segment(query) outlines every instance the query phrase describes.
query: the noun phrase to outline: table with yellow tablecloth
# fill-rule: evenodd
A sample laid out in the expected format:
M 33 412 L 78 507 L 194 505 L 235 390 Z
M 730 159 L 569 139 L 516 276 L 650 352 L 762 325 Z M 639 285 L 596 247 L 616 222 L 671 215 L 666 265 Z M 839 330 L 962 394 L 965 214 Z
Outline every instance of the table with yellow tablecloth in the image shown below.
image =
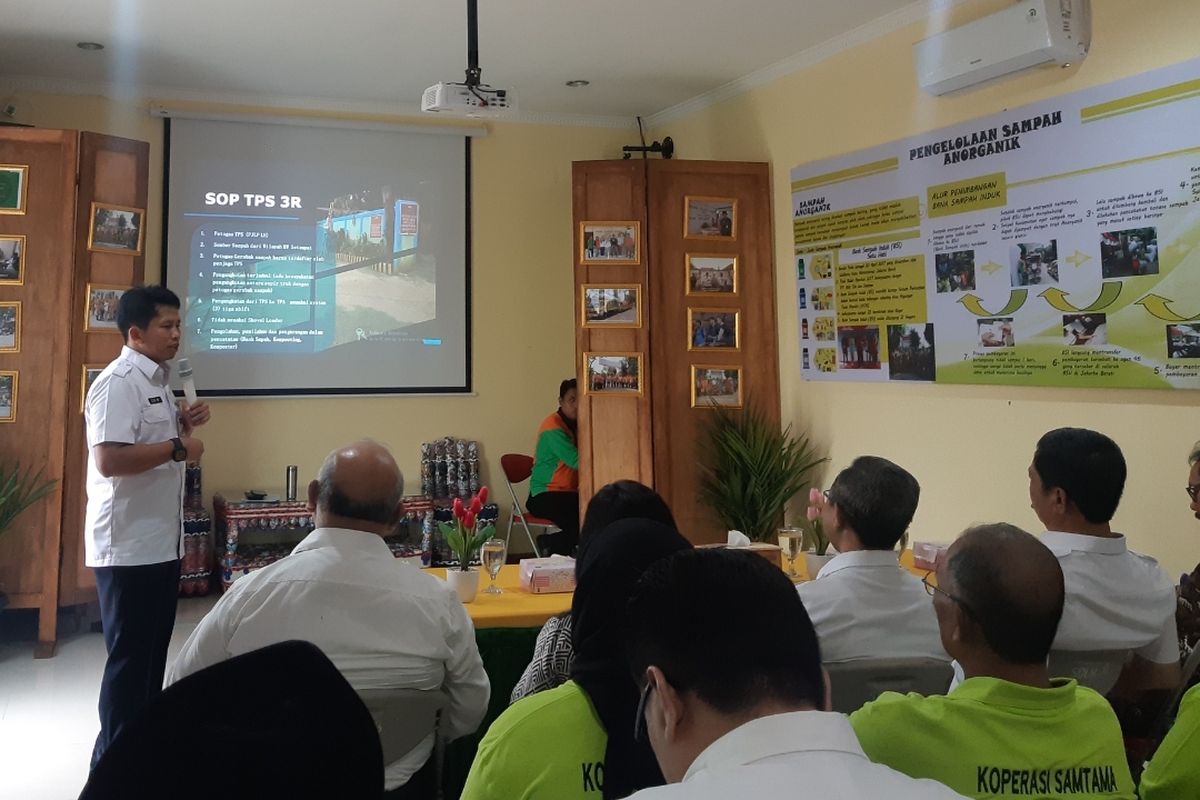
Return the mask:
M 485 573 L 481 575 L 479 593 L 474 601 L 466 605 L 467 611 L 477 629 L 541 627 L 549 617 L 570 611 L 572 593 L 532 594 L 520 588 L 518 565 L 510 564 L 502 567 L 495 584 L 502 590 L 502 594 L 488 594 L 483 592 L 491 580 Z M 427 572 L 445 580 L 446 569 L 441 568 L 428 568 Z

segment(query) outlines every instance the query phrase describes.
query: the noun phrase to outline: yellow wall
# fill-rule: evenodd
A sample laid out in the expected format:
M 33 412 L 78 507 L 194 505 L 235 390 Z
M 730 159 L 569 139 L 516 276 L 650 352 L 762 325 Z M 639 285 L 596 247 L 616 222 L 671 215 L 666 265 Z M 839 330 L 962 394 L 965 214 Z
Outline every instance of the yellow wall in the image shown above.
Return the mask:
M 501 493 L 499 458 L 505 452 L 531 452 L 537 426 L 556 406 L 558 383 L 576 373 L 574 354 L 571 161 L 620 157 L 620 146 L 631 141 L 629 130 L 560 127 L 515 123 L 491 123 L 488 136 L 473 141 L 473 375 L 476 397 L 425 397 L 213 400 L 213 420 L 202 434 L 206 447 L 204 475 L 206 493 L 251 488 L 280 489 L 286 464 L 299 464 L 302 483 L 313 476 L 326 451 L 353 439 L 370 435 L 390 445 L 407 478 L 407 492 L 420 493 L 419 442 L 446 435 L 480 440 L 483 449 L 485 477 Z M 147 280 L 160 276 L 162 124 L 142 107 L 95 97 L 17 94 L 18 105 L 30 111 L 20 119 L 42 127 L 85 129 L 143 140 L 151 143 L 147 247 Z
M 1008 520 L 1034 531 L 1040 527 L 1028 503 L 1026 471 L 1037 437 L 1051 428 L 1067 425 L 1095 428 L 1112 436 L 1123 448 L 1131 471 L 1124 500 L 1113 524 L 1128 535 L 1133 547 L 1161 559 L 1170 574 L 1191 568 L 1200 556 L 1200 528 L 1192 517 L 1185 493 L 1188 448 L 1200 435 L 1197 392 L 1113 391 L 914 385 L 866 386 L 802 381 L 799 371 L 798 335 L 788 218 L 790 171 L 795 165 L 816 161 L 1194 58 L 1200 26 L 1200 4 L 1192 0 L 1093 0 L 1094 34 L 1090 56 L 1077 68 L 1037 70 L 953 97 L 935 98 L 918 91 L 911 56 L 912 43 L 945 27 L 947 19 L 912 26 L 686 117 L 656 126 L 654 137 L 673 136 L 681 158 L 770 161 L 773 172 L 782 398 L 785 419 L 808 431 L 833 459 L 826 480 L 858 454 L 872 453 L 891 458 L 914 473 L 922 484 L 922 501 L 912 529 L 915 538 L 947 542 L 972 521 Z M 1007 0 L 984 0 L 959 7 L 949 20 L 955 25 L 1005 6 Z

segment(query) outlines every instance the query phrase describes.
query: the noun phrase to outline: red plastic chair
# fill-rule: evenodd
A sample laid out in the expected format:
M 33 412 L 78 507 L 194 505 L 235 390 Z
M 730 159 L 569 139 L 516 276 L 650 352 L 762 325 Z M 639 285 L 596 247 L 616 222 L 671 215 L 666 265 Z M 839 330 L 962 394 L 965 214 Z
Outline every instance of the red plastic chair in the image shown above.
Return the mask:
M 553 521 L 531 515 L 526 511 L 515 490 L 514 485 L 522 483 L 530 478 L 533 465 L 533 457 L 522 454 L 511 453 L 502 455 L 501 465 L 511 500 L 510 517 L 505 536 L 506 546 L 509 541 L 514 521 L 520 522 L 526 533 L 535 555 L 541 557 L 530 527 L 541 527 L 547 530 L 560 530 Z

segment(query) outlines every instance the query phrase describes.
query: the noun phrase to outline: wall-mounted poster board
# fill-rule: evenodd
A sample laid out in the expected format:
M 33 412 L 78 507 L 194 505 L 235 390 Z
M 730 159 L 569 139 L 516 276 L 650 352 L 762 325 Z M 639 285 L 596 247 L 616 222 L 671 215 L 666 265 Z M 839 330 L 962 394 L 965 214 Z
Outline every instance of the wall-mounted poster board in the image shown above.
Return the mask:
M 809 379 L 878 382 L 897 380 L 1079 387 L 1200 388 L 1200 138 L 1200 62 L 1196 60 L 791 171 L 802 374 Z

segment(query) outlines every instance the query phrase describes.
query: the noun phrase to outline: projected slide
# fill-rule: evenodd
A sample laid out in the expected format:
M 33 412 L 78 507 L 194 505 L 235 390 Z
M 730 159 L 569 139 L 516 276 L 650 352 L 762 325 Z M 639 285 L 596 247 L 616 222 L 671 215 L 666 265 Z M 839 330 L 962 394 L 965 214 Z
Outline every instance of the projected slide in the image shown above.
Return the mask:
M 185 300 L 185 349 L 193 362 L 202 394 L 347 393 L 467 390 L 465 149 L 460 138 L 219 122 L 173 121 L 167 238 L 167 282 Z

